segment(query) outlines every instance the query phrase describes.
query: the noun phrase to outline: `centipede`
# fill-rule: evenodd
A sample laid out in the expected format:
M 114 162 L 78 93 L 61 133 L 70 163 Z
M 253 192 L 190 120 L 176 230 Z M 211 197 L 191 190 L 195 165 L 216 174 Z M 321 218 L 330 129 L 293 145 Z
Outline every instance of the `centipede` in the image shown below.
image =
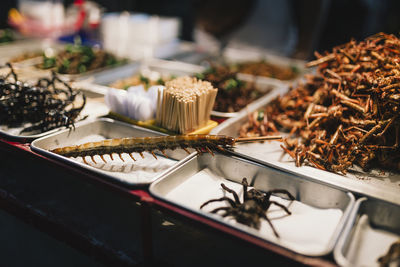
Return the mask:
M 222 135 L 179 135 L 175 136 L 138 137 L 131 137 L 112 139 L 108 139 L 96 142 L 90 142 L 79 145 L 69 146 L 57 148 L 49 151 L 67 157 L 82 157 L 85 164 L 88 164 L 85 157 L 90 157 L 93 163 L 97 163 L 93 157 L 98 154 L 105 164 L 107 162 L 103 155 L 109 155 L 110 159 L 114 161 L 113 154 L 118 154 L 121 160 L 125 161 L 121 154 L 127 153 L 133 161 L 137 161 L 131 153 L 138 153 L 144 159 L 143 152 L 150 152 L 156 160 L 157 156 L 155 152 L 159 151 L 167 158 L 166 150 L 184 149 L 188 154 L 192 153 L 187 149 L 195 149 L 200 155 L 204 152 L 211 154 L 213 157 L 215 152 L 224 152 L 232 150 L 237 142 L 251 142 L 273 140 L 282 140 L 282 136 L 266 136 L 256 137 L 238 138 Z

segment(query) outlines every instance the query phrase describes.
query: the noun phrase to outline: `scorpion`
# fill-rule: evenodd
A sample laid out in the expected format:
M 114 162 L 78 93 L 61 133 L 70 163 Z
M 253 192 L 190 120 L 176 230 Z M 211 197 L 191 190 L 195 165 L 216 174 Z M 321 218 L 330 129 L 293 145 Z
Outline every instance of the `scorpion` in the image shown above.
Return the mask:
M 226 196 L 216 199 L 212 199 L 207 201 L 200 206 L 200 209 L 213 202 L 226 201 L 229 203 L 229 207 L 219 207 L 212 210 L 211 213 L 215 214 L 220 211 L 224 211 L 221 217 L 226 217 L 231 216 L 238 222 L 256 229 L 260 228 L 261 219 L 266 220 L 270 226 L 275 236 L 278 238 L 280 237 L 266 213 L 272 204 L 276 205 L 286 212 L 289 216 L 291 213 L 285 205 L 269 199 L 272 194 L 284 194 L 292 201 L 296 199 L 291 193 L 284 189 L 274 189 L 266 192 L 262 192 L 253 188 L 248 191 L 248 182 L 246 178 L 243 178 L 241 183 L 243 187 L 243 202 L 240 201 L 238 194 L 223 183 L 221 183 L 222 189 L 234 196 L 234 200 Z
M 33 86 L 20 81 L 11 64 L 7 62 L 10 72 L 4 77 L 0 78 L 0 124 L 10 127 L 17 127 L 30 122 L 31 125 L 22 129 L 19 134 L 29 132 L 44 132 L 56 128 L 64 126 L 69 128 L 74 126 L 75 121 L 86 104 L 86 97 L 79 91 L 74 92 L 70 86 L 62 80 L 53 72 L 51 79 L 43 78 L 39 79 L 36 85 Z M 82 96 L 83 102 L 82 106 L 74 107 L 74 103 L 78 95 Z M 55 83 L 60 83 L 66 88 L 58 88 Z

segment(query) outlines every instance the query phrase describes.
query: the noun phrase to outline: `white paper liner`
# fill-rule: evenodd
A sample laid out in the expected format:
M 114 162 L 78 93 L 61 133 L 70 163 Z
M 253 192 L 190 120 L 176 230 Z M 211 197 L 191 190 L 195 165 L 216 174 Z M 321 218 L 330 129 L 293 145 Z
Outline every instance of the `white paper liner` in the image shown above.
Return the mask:
M 398 240 L 400 236 L 390 232 L 384 230 L 373 228 L 369 225 L 368 215 L 365 214 L 360 217 L 356 226 L 348 248 L 346 258 L 350 262 L 352 266 L 379 266 L 377 259 L 382 256 L 386 254 L 391 244 Z M 397 266 L 395 262 L 393 266 Z
M 150 182 L 158 175 L 169 168 L 178 161 L 158 155 L 156 160 L 151 153 L 143 152 L 144 159 L 137 153 L 132 153 L 132 154 L 136 161 L 132 160 L 128 154 L 124 153 L 120 155 L 125 159 L 124 163 L 117 154 L 113 154 L 113 161 L 108 154 L 103 157 L 108 162 L 106 163 L 101 159 L 99 155 L 94 156 L 95 162 L 92 161 L 91 157 L 85 157 L 86 162 L 97 170 L 105 174 L 113 176 L 123 182 L 132 183 L 146 183 Z M 99 141 L 107 139 L 101 135 L 90 135 L 80 139 L 75 145 L 83 144 L 83 143 Z M 72 158 L 73 160 L 85 164 L 82 157 Z
M 311 255 L 318 255 L 323 254 L 327 250 L 337 226 L 343 214 L 340 209 L 320 209 L 309 206 L 297 201 L 292 202 L 279 197 L 272 196 L 271 199 L 283 204 L 288 207 L 293 214 L 289 216 L 279 207 L 272 205 L 267 213 L 280 237 L 280 239 L 276 238 L 269 225 L 265 220 L 261 219 L 261 226 L 259 230 L 237 223 L 233 218 L 224 218 L 224 220 L 236 227 L 295 251 L 302 254 Z M 225 192 L 220 186 L 221 182 L 230 188 L 236 191 L 242 200 L 243 189 L 241 184 L 229 181 L 213 173 L 208 169 L 204 169 L 186 180 L 166 194 L 165 198 L 188 208 L 204 212 L 221 220 L 221 216 L 208 213 L 215 208 L 229 205 L 226 201 L 211 203 L 200 210 L 200 206 L 205 202 L 211 199 L 221 197 L 225 195 L 232 198 L 231 194 Z

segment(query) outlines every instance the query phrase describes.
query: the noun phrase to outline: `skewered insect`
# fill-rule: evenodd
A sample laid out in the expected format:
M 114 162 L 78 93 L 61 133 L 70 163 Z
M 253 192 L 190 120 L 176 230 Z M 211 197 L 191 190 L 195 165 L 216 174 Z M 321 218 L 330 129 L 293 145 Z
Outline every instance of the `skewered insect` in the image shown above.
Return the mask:
M 400 266 L 400 239 L 399 239 L 391 245 L 387 253 L 379 258 L 378 261 L 379 262 L 381 267 L 387 267 L 392 265 L 390 264 L 397 261 L 397 266 Z
M 94 155 L 100 155 L 101 159 L 106 163 L 106 161 L 103 155 L 109 154 L 112 161 L 113 159 L 113 153 L 117 153 L 123 162 L 122 153 L 128 153 L 133 160 L 135 160 L 132 154 L 135 152 L 140 154 L 143 159 L 143 152 L 148 151 L 157 159 L 157 157 L 154 152 L 156 150 L 160 151 L 163 155 L 167 157 L 165 150 L 169 149 L 172 150 L 180 148 L 190 154 L 188 148 L 194 148 L 198 153 L 202 153 L 202 149 L 213 155 L 215 151 L 223 152 L 232 149 L 236 142 L 248 142 L 270 140 L 277 140 L 281 139 L 281 136 L 272 136 L 253 138 L 236 138 L 220 135 L 183 135 L 179 136 L 140 137 L 132 137 L 116 139 L 109 139 L 97 142 L 91 142 L 75 146 L 68 146 L 51 150 L 51 152 L 68 157 L 82 157 L 85 163 L 87 164 L 85 157 L 89 155 L 95 164 Z
M 86 103 L 86 98 L 81 92 L 75 91 L 66 83 L 53 74 L 51 79 L 43 78 L 38 81 L 34 86 L 19 81 L 17 75 L 11 65 L 8 62 L 7 65 L 10 69 L 10 73 L 4 77 L 0 78 L 0 124 L 10 127 L 18 127 L 28 123 L 32 124 L 30 126 L 23 128 L 20 134 L 27 132 L 44 132 L 61 126 L 71 127 Z M 83 104 L 78 107 L 74 107 L 74 103 L 78 96 L 82 96 Z M 62 84 L 63 88 L 59 88 L 58 84 Z
M 278 238 L 280 237 L 266 213 L 272 204 L 273 204 L 281 208 L 289 215 L 291 214 L 287 207 L 275 201 L 270 200 L 271 194 L 285 194 L 291 201 L 295 200 L 294 196 L 291 193 L 284 189 L 274 189 L 265 193 L 254 189 L 247 190 L 248 188 L 248 183 L 246 178 L 243 178 L 241 183 L 243 187 L 243 202 L 241 202 L 237 193 L 233 190 L 229 188 L 223 183 L 221 183 L 221 187 L 227 192 L 233 194 L 234 200 L 226 196 L 216 199 L 212 199 L 204 203 L 200 207 L 200 209 L 213 202 L 226 201 L 231 205 L 227 207 L 219 207 L 212 210 L 211 213 L 218 213 L 220 210 L 225 212 L 220 216 L 225 217 L 231 216 L 238 222 L 254 228 L 259 229 L 260 227 L 261 218 L 265 219 L 268 223 L 273 231 L 274 235 Z

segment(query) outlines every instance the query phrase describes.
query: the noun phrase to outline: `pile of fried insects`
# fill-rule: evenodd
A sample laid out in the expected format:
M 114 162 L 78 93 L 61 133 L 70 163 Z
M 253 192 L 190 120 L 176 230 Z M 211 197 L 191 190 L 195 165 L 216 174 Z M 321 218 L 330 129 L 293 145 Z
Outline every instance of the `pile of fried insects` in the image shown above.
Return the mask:
M 20 134 L 29 133 L 39 133 L 63 126 L 69 127 L 73 126 L 78 116 L 84 107 L 86 102 L 85 96 L 80 91 L 73 91 L 69 85 L 60 79 L 53 73 L 51 79 L 43 78 L 38 80 L 37 85 L 32 85 L 20 81 L 11 64 L 6 64 L 10 69 L 10 73 L 4 77 L 0 77 L 0 124 L 13 128 L 22 127 Z M 75 101 L 80 97 L 82 104 L 75 106 Z
M 359 42 L 353 40 L 347 43 L 336 47 L 322 55 L 315 52 L 317 59 L 307 64 L 308 68 L 317 66 L 316 72 L 305 76 L 305 80 L 290 90 L 287 94 L 272 101 L 264 110 L 249 114 L 249 121 L 243 125 L 240 131 L 240 136 L 253 136 L 266 135 L 280 131 L 286 131 L 290 133 L 281 146 L 294 160 L 297 166 L 307 163 L 319 169 L 345 174 L 352 165 L 358 165 L 365 171 L 376 166 L 399 170 L 400 166 L 399 140 L 400 136 L 400 39 L 393 35 L 379 33 Z

